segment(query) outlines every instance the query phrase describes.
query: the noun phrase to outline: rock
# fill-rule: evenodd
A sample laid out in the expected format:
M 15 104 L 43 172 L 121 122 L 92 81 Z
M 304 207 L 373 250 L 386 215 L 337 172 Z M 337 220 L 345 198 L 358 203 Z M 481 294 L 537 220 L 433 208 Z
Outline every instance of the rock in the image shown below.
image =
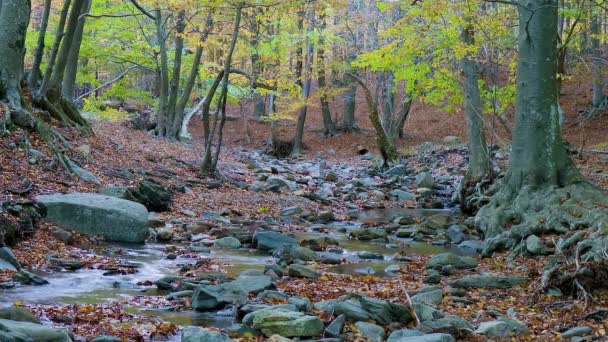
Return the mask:
M 329 237 L 321 237 L 317 238 L 305 240 L 300 241 L 300 245 L 304 247 L 307 247 L 314 251 L 324 251 L 327 247 L 331 246 L 335 246 L 339 245 L 339 243 L 336 239 Z
M 193 327 L 189 327 L 182 330 L 181 335 L 181 341 L 184 342 L 233 342 L 233 340 L 226 335 L 221 333 L 222 332 L 213 331 L 201 328 Z
M 309 298 L 305 297 L 291 297 L 287 299 L 287 302 L 296 306 L 299 311 L 308 311 L 312 310 L 313 306 L 311 301 Z
M 48 284 L 48 281 L 41 277 L 37 275 L 23 269 L 18 272 L 19 273 L 14 274 L 13 279 L 18 282 L 24 285 L 32 285 L 39 286 Z
M 527 251 L 533 255 L 537 255 L 544 254 L 545 250 L 545 246 L 543 242 L 538 236 L 534 235 L 530 235 L 526 240 L 526 247 Z
M 273 300 L 285 302 L 288 298 L 286 294 L 285 293 L 273 290 L 266 290 L 259 293 L 256 298 L 259 300 Z
M 130 195 L 128 187 L 116 186 L 112 186 L 110 187 L 106 187 L 100 190 L 99 193 L 103 195 L 115 197 L 122 199 L 129 200 L 133 200 L 133 199 Z
M 258 330 L 239 323 L 235 323 L 225 329 L 227 333 L 231 336 L 254 337 L 258 336 L 262 333 L 258 331 Z
M 196 310 L 207 310 L 220 309 L 229 304 L 233 304 L 242 305 L 247 301 L 248 293 L 238 286 L 231 283 L 223 283 L 216 285 L 199 285 L 194 291 L 192 298 L 192 308 Z
M 396 190 L 392 190 L 390 193 L 390 195 L 399 199 L 400 200 L 410 200 L 415 199 L 415 194 L 405 191 L 397 189 Z
M 172 227 L 166 227 L 161 229 L 156 232 L 156 237 L 157 241 L 164 242 L 168 242 L 172 240 L 175 233 Z
M 426 172 L 422 172 L 416 176 L 415 183 L 417 188 L 424 188 L 431 189 L 435 186 L 435 181 L 433 177 L 430 173 Z
M 365 251 L 357 253 L 357 256 L 362 259 L 368 259 L 383 260 L 384 258 L 384 256 L 382 254 L 370 252 L 368 251 Z
M 402 164 L 399 164 L 389 169 L 382 174 L 385 176 L 389 176 L 387 177 L 396 176 L 402 176 L 407 175 L 408 171 L 407 166 Z
M 317 253 L 310 249 L 305 247 L 298 247 L 294 249 L 293 249 L 291 253 L 292 258 L 304 261 L 315 261 L 319 259 L 319 255 Z
M 70 167 L 72 172 L 79 178 L 84 181 L 88 183 L 96 184 L 97 185 L 101 184 L 101 181 L 91 172 L 86 170 L 78 165 L 72 161 L 68 159 L 68 163 Z
M 478 240 L 466 240 L 457 245 L 459 248 L 466 251 L 470 251 L 478 254 L 482 252 L 483 248 L 483 242 Z
M 381 325 L 386 325 L 392 322 L 409 323 L 414 319 L 410 308 L 401 304 L 393 303 L 378 299 L 364 296 L 357 294 L 348 294 L 337 299 L 318 302 L 314 305 L 317 310 L 328 312 L 338 315 L 344 314 L 348 320 L 364 321 L 368 321 L 372 320 Z
M 314 270 L 308 267 L 296 264 L 293 264 L 288 267 L 287 273 L 290 277 L 305 278 L 309 278 L 314 279 L 318 278 L 322 275 L 321 274 Z
M 386 239 L 387 234 L 384 230 L 372 229 L 367 229 L 361 228 L 363 229 L 356 229 L 352 231 L 351 230 L 350 236 L 354 238 L 359 240 L 366 241 L 378 239 Z
M 13 252 L 9 247 L 0 247 L 0 260 L 7 262 L 14 267 L 15 270 L 21 269 L 21 266 L 19 262 Z
M 466 227 L 462 225 L 450 225 L 452 226 L 448 227 L 447 233 L 447 237 L 450 242 L 454 244 L 458 244 L 465 240 L 467 238 L 465 233 L 466 231 Z
M 387 342 L 399 342 L 403 339 L 407 337 L 413 337 L 425 335 L 421 332 L 413 329 L 400 329 L 392 332 L 389 336 L 387 340 Z
M 443 297 L 443 295 L 442 290 L 438 289 L 438 290 L 431 291 L 423 293 L 418 294 L 411 297 L 411 301 L 414 303 L 421 304 L 434 305 L 438 304 L 442 301 Z
M 107 335 L 100 335 L 91 340 L 90 342 L 122 342 L 123 340 L 119 338 Z
M 100 235 L 111 241 L 141 243 L 145 241 L 147 233 L 147 223 L 148 213 L 145 207 L 141 204 L 104 195 L 83 193 L 73 193 L 65 195 L 61 194 L 36 196 L 36 200 L 46 208 L 46 219 L 54 223 L 63 225 L 73 230 L 87 234 Z
M 196 217 L 197 215 L 194 211 L 185 209 L 181 209 L 183 210 L 180 210 L 180 213 L 189 217 Z
M 470 323 L 463 319 L 456 316 L 449 316 L 449 315 L 442 318 L 436 320 L 423 322 L 416 327 L 416 329 L 424 333 L 433 333 L 440 332 L 449 333 L 452 335 L 458 335 L 459 330 L 466 330 L 473 331 L 474 327 Z
M 417 315 L 421 322 L 434 320 L 442 318 L 445 316 L 442 312 L 431 306 L 425 304 L 419 303 L 413 305 Z
M 236 286 L 246 293 L 251 293 L 256 294 L 261 292 L 267 289 L 274 287 L 274 283 L 271 277 L 264 275 L 244 275 L 239 277 L 233 281 L 229 284 Z
M 52 233 L 53 237 L 62 242 L 69 245 L 69 244 L 73 244 L 74 240 L 73 234 L 61 228 L 57 227 L 53 227 Z
M 445 214 L 436 214 L 431 216 L 430 216 L 425 220 L 424 225 L 425 227 L 433 229 L 442 229 L 446 228 L 449 224 L 449 216 Z
M 527 327 L 521 323 L 506 319 L 501 320 L 486 322 L 482 322 L 477 329 L 475 333 L 491 338 L 507 338 L 512 337 L 520 333 L 524 333 L 528 331 Z
M 451 335 L 443 333 L 433 333 L 431 334 L 422 335 L 420 336 L 404 337 L 398 340 L 393 340 L 396 342 L 452 342 L 457 341 Z
M 323 331 L 324 326 L 322 321 L 316 316 L 308 316 L 300 312 L 289 311 L 282 309 L 277 309 L 273 310 L 261 310 L 253 319 L 253 327 L 260 330 L 267 336 L 271 336 L 277 334 L 286 337 L 296 337 L 315 336 L 320 335 Z
M 327 223 L 336 220 L 332 211 L 320 211 L 317 215 L 316 217 L 316 221 L 319 222 L 323 223 Z
M 397 237 L 402 238 L 411 238 L 416 234 L 417 230 L 414 228 L 403 228 L 405 229 L 401 229 L 397 230 L 396 235 Z
M 478 264 L 477 260 L 473 258 L 469 257 L 460 257 L 455 255 L 451 253 L 442 253 L 434 256 L 427 261 L 426 268 L 429 269 L 437 269 L 446 266 L 452 266 L 456 268 L 461 269 L 475 268 Z
M 241 246 L 241 242 L 237 239 L 235 237 L 229 236 L 230 237 L 226 237 L 215 240 L 213 244 L 215 247 L 222 248 L 240 248 Z
M 169 210 L 171 203 L 172 194 L 170 190 L 153 180 L 148 178 L 141 181 L 136 189 L 130 189 L 129 194 L 135 201 L 145 206 L 149 211 L 161 212 Z
M 452 287 L 463 288 L 484 288 L 488 289 L 492 288 L 505 289 L 520 285 L 526 282 L 526 278 L 522 276 L 503 276 L 488 274 L 481 275 L 468 275 L 458 279 L 450 281 L 448 281 L 448 285 Z
M 35 323 L 40 324 L 40 320 L 32 313 L 28 310 L 24 308 L 16 306 L 12 306 L 8 307 L 0 308 L 0 319 L 3 319 L 15 321 Z
M 441 275 L 438 271 L 433 269 L 429 269 L 427 273 L 427 275 L 424 281 L 425 283 L 430 284 L 436 284 L 440 283 L 441 279 Z
M 294 342 L 294 340 L 290 339 L 287 338 L 279 335 L 272 335 L 272 336 L 268 338 L 267 342 Z
M 375 324 L 360 321 L 355 323 L 355 327 L 356 327 L 360 335 L 367 339 L 367 341 L 374 342 L 381 342 L 385 339 L 386 334 L 383 328 Z
M 270 186 L 275 186 L 279 188 L 287 188 L 292 191 L 294 191 L 298 189 L 297 185 L 295 182 L 289 181 L 283 178 L 275 176 L 269 177 L 266 183 Z
M 297 239 L 290 235 L 284 234 L 277 232 L 267 231 L 259 232 L 254 235 L 254 241 L 256 244 L 258 249 L 263 250 L 271 251 L 286 246 L 296 247 L 299 245 Z
M 39 324 L 28 322 L 22 322 L 4 319 L 0 319 L 0 331 L 6 332 L 10 335 L 25 336 L 32 341 L 39 342 L 72 342 L 72 340 L 65 329 L 57 329 L 44 326 Z M 17 341 L 21 341 L 24 339 L 17 339 Z
M 346 321 L 346 316 L 343 314 L 335 318 L 325 329 L 325 335 L 332 337 L 338 337 L 341 333 Z
M 593 330 L 591 327 L 585 326 L 579 326 L 569 329 L 561 334 L 562 339 L 563 338 L 571 338 L 581 336 L 585 336 L 591 334 Z
M 293 216 L 302 214 L 304 211 L 305 210 L 300 207 L 297 206 L 291 207 L 281 209 L 280 214 L 280 216 L 284 217 L 285 216 Z

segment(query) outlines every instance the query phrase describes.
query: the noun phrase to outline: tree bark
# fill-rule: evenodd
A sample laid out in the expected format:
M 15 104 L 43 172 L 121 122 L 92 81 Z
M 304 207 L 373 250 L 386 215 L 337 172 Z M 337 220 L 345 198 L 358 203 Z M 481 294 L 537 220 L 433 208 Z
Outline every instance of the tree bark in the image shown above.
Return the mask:
M 178 113 L 176 109 L 180 82 L 184 41 L 183 35 L 185 28 L 185 10 L 182 10 L 178 13 L 177 18 L 175 40 L 175 51 L 173 65 L 173 75 L 170 84 L 168 101 L 167 106 L 167 121 L 168 119 L 166 137 L 173 139 L 177 139 L 180 122 L 178 122 L 181 117 L 181 113 Z
M 156 132 L 158 136 L 166 136 L 167 130 L 168 129 L 167 106 L 169 87 L 169 72 L 167 51 L 165 30 L 163 24 L 163 16 L 160 8 L 155 9 L 156 38 L 159 46 L 160 62 L 158 73 L 160 86 L 159 93 L 159 104 L 157 114 L 157 125 Z
M 69 53 L 65 73 L 63 84 L 63 93 L 65 98 L 71 101 L 75 100 L 75 93 L 76 81 L 80 51 L 84 31 L 84 27 L 86 19 L 86 15 L 90 11 L 92 0 L 84 0 L 74 36 Z
M 601 25 L 599 15 L 595 14 L 592 19 L 591 24 L 591 30 L 592 38 L 591 36 L 592 54 L 593 60 L 592 64 L 593 68 L 592 72 L 593 84 L 593 91 L 592 104 L 593 108 L 600 108 L 604 101 L 602 74 L 602 58 L 600 44 Z
M 0 2 L 0 104 L 6 103 L 14 110 L 20 110 L 24 105 L 23 92 L 22 94 L 21 83 L 23 79 L 23 72 L 25 48 L 25 40 L 30 17 L 30 12 L 31 4 L 29 0 L 14 0 L 10 1 L 4 0 Z M 3 111 L 8 110 L 3 105 Z
M 43 80 L 41 85 L 38 91 L 38 96 L 44 96 L 51 82 L 51 78 L 61 43 L 63 39 L 64 35 L 65 24 L 68 12 L 71 4 L 71 0 L 65 0 L 63 5 L 58 24 L 53 44 L 50 55 L 48 59 Z M 35 86 L 35 84 L 31 84 L 31 86 Z
M 40 28 L 38 32 L 38 38 L 34 55 L 34 59 L 28 82 L 31 89 L 36 89 L 40 80 L 41 74 L 41 68 L 42 60 L 44 55 L 45 43 L 45 37 L 48 25 L 51 7 L 52 0 L 45 0 L 44 6 L 43 15 Z
M 467 173 L 465 179 L 465 183 L 477 183 L 486 177 L 491 172 L 489 153 L 485 138 L 481 98 L 480 94 L 478 78 L 478 69 L 477 62 L 470 56 L 465 56 L 461 62 L 461 67 L 463 72 L 464 94 L 464 108 L 467 122 L 468 134 L 469 160 Z M 468 27 L 462 30 L 461 39 L 466 45 L 474 45 L 474 32 L 472 27 Z
M 334 136 L 336 133 L 335 125 L 332 119 L 329 101 L 328 91 L 326 77 L 325 52 L 324 46 L 325 42 L 323 35 L 326 27 L 326 16 L 323 12 L 320 16 L 320 23 L 319 28 L 321 32 L 318 43 L 319 45 L 317 53 L 318 59 L 317 65 L 318 81 L 320 96 L 320 100 L 324 129 L 324 136 Z

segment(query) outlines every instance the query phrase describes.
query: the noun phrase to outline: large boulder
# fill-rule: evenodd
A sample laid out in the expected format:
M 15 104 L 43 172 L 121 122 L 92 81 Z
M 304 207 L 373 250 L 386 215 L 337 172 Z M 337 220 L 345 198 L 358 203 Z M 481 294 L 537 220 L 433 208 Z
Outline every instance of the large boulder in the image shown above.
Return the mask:
M 233 304 L 242 305 L 247 301 L 248 293 L 238 286 L 232 283 L 222 283 L 224 284 L 212 285 L 201 285 L 196 288 L 192 296 L 192 309 L 199 310 L 205 311 L 206 310 L 220 309 L 229 304 Z
M 242 275 L 235 280 L 230 283 L 235 285 L 248 294 L 251 293 L 257 294 L 267 289 L 274 287 L 274 283 L 272 278 L 268 276 L 264 275 L 250 275 Z
M 474 268 L 478 265 L 478 261 L 474 258 L 470 257 L 462 257 L 455 255 L 451 253 L 443 253 L 434 256 L 427 261 L 426 268 L 430 269 L 434 269 L 441 268 L 444 266 L 451 266 L 460 269 Z
M 492 288 L 505 289 L 520 285 L 526 282 L 526 278 L 522 276 L 505 276 L 489 274 L 484 274 L 480 275 L 468 275 L 458 279 L 447 282 L 451 287 L 460 288 Z
M 324 326 L 323 322 L 316 316 L 309 316 L 299 312 L 280 309 L 274 310 L 264 310 L 257 314 L 253 319 L 253 327 L 260 330 L 268 337 L 277 334 L 286 337 L 293 337 L 316 336 L 322 334 Z
M 147 224 L 148 212 L 144 206 L 138 203 L 109 196 L 87 193 L 72 193 L 70 194 L 58 194 L 37 196 L 36 200 L 46 208 L 46 219 L 52 222 L 82 233 L 99 235 L 110 241 L 137 243 L 144 243 L 148 231 Z
M 259 232 L 254 235 L 254 240 L 257 245 L 257 249 L 269 251 L 275 250 L 285 246 L 296 247 L 299 245 L 298 240 L 294 237 L 290 235 L 284 234 L 278 232 L 268 231 L 262 231 L 264 232 Z
M 359 321 L 368 321 L 372 320 L 381 325 L 386 325 L 392 322 L 408 323 L 413 321 L 414 317 L 410 308 L 403 305 L 361 295 L 357 294 L 347 294 L 338 299 L 322 301 L 315 304 L 315 308 L 320 311 L 332 313 L 336 315 L 345 315 L 347 319 Z
M 0 333 L 3 332 L 7 335 L 13 337 L 15 341 L 25 341 L 29 340 L 39 342 L 72 342 L 72 340 L 65 329 L 57 329 L 44 326 L 39 324 L 28 322 L 22 322 L 3 319 L 0 319 Z

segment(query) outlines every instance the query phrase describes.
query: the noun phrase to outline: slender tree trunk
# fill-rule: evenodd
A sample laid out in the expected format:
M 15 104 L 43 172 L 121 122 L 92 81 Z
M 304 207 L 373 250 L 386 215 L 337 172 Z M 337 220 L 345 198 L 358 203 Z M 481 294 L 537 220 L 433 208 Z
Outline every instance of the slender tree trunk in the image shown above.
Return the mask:
M 63 93 L 65 98 L 71 101 L 75 100 L 75 90 L 78 65 L 80 50 L 83 36 L 86 17 L 91 7 L 91 0 L 84 0 L 84 4 L 82 5 L 80 17 L 78 21 L 71 48 L 69 52 L 63 84 Z
M 320 93 L 320 101 L 323 120 L 324 128 L 324 136 L 334 136 L 336 133 L 335 125 L 332 119 L 329 101 L 328 91 L 326 77 L 325 49 L 324 47 L 325 41 L 323 36 L 326 26 L 326 16 L 323 12 L 320 16 L 320 24 L 319 28 L 321 32 L 318 43 L 319 45 L 317 53 L 318 59 L 317 66 L 319 91 Z
M 464 106 L 467 123 L 468 133 L 469 161 L 467 174 L 465 178 L 467 183 L 477 183 L 487 176 L 491 172 L 489 153 L 485 138 L 485 134 L 482 114 L 482 105 L 479 87 L 477 62 L 471 56 L 467 56 L 462 59 L 461 63 L 464 79 Z M 474 45 L 474 32 L 472 27 L 468 27 L 462 30 L 461 38 L 464 43 L 470 45 Z
M 310 36 L 314 28 L 314 11 L 309 8 L 309 26 L 306 32 L 305 44 L 306 48 L 305 54 L 304 75 L 302 85 L 302 97 L 304 100 L 304 104 L 300 111 L 296 125 L 296 129 L 294 141 L 291 153 L 292 158 L 301 154 L 303 149 L 303 139 L 308 106 L 308 101 L 310 94 L 312 70 L 313 48 Z
M 53 44 L 50 55 L 48 59 L 43 80 L 38 92 L 39 96 L 44 96 L 51 82 L 51 78 L 61 43 L 63 39 L 66 19 L 71 4 L 71 0 L 65 0 L 63 5 L 58 24 Z M 32 86 L 36 86 L 33 83 Z
M 155 11 L 156 34 L 159 47 L 160 60 L 159 71 L 159 80 L 160 84 L 159 95 L 159 102 L 157 114 L 157 125 L 156 132 L 158 136 L 166 136 L 168 125 L 167 110 L 167 106 L 169 87 L 169 72 L 167 51 L 165 30 L 163 24 L 163 16 L 160 8 L 156 8 Z
M 595 108 L 600 108 L 604 101 L 602 74 L 602 58 L 600 46 L 600 37 L 601 31 L 600 16 L 596 14 L 592 17 L 591 26 L 591 32 L 592 36 L 591 38 L 593 65 L 592 75 L 593 79 L 593 89 L 592 106 Z
M 30 12 L 31 4 L 29 0 L 11 0 L 13 1 L 2 0 L 0 3 L 0 104 L 7 117 L 9 109 L 3 105 L 7 104 L 14 110 L 20 110 L 24 105 L 24 101 L 21 87 L 21 83 L 23 79 L 23 72 L 25 48 L 25 40 L 30 17 Z
M 231 44 L 228 53 L 225 58 L 222 77 L 221 79 L 222 85 L 218 107 L 218 115 L 221 115 L 218 132 L 218 136 L 215 154 L 212 154 L 213 138 L 214 133 L 212 131 L 207 139 L 201 170 L 201 174 L 211 175 L 216 173 L 223 137 L 223 129 L 226 117 L 225 112 L 225 107 L 228 90 L 229 77 L 233 54 L 235 49 L 238 38 L 239 29 L 241 21 L 242 11 L 242 6 L 237 6 L 236 11 Z M 217 115 L 214 126 L 214 132 L 218 121 Z M 213 94 L 208 96 L 210 99 L 208 103 L 212 100 Z
M 44 54 L 45 44 L 45 37 L 48 25 L 51 6 L 52 0 L 45 0 L 44 6 L 43 15 L 40 28 L 38 32 L 38 37 L 36 47 L 34 54 L 34 59 L 28 82 L 31 89 L 36 89 L 40 80 L 41 74 L 40 68 Z
M 345 79 L 345 81 L 349 82 L 349 86 L 343 96 L 344 100 L 344 111 L 342 123 L 342 130 L 346 132 L 355 132 L 360 131 L 356 122 L 356 99 L 357 87 L 356 83 L 352 83 Z
M 166 137 L 173 139 L 177 139 L 181 115 L 176 109 L 177 104 L 181 73 L 182 61 L 184 42 L 183 35 L 185 28 L 185 11 L 183 10 L 178 13 L 177 18 L 175 41 L 175 52 L 173 64 L 173 75 L 170 83 L 168 103 L 167 104 L 167 128 Z

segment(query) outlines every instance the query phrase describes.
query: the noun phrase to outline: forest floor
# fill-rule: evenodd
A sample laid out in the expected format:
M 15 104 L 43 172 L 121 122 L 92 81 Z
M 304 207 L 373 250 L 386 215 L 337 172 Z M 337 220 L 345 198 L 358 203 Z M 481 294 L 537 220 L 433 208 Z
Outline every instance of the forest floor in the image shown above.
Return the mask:
M 169 188 L 188 187 L 186 192 L 175 192 L 170 210 L 159 214 L 162 221 L 192 223 L 205 213 L 224 211 L 228 217 L 254 222 L 272 221 L 280 216 L 281 209 L 296 206 L 314 213 L 331 210 L 339 221 L 348 220 L 350 211 L 376 207 L 414 207 L 421 203 L 390 200 L 386 198 L 334 201 L 330 204 L 308 200 L 293 192 L 258 192 L 238 187 L 239 183 L 255 183 L 258 176 L 251 168 L 249 154 L 265 147 L 268 136 L 268 125 L 249 120 L 249 128 L 241 120 L 227 122 L 224 148 L 219 168 L 223 178 L 229 180 L 219 185 L 213 180 L 199 178 L 197 166 L 202 154 L 199 123 L 194 122 L 192 131 L 195 138 L 187 143 L 159 140 L 141 131 L 134 131 L 122 123 L 94 122 L 95 136 L 80 137 L 67 130 L 61 130 L 77 150 L 73 158 L 100 180 L 101 184 L 91 184 L 70 176 L 60 169 L 45 167 L 51 157 L 32 161 L 24 148 L 25 132 L 18 130 L 0 138 L 0 202 L 18 201 L 49 193 L 94 192 L 108 186 L 135 186 L 142 176 L 131 179 L 117 177 L 118 171 L 126 169 L 138 170 Z M 569 328 L 583 325 L 591 327 L 593 336 L 600 337 L 607 335 L 608 323 L 584 315 L 608 309 L 608 293 L 595 293 L 593 302 L 588 303 L 565 294 L 555 297 L 538 291 L 538 280 L 547 260 L 544 256 L 509 259 L 507 253 L 480 259 L 476 272 L 490 271 L 496 273 L 525 276 L 528 280 L 524 285 L 500 290 L 469 289 L 462 301 L 447 296 L 437 305 L 444 313 L 464 318 L 475 325 L 505 315 L 527 324 L 529 331 L 517 336 L 517 340 L 540 341 L 561 340 L 560 333 Z M 144 336 L 172 335 L 178 329 L 174 323 L 128 311 L 125 307 L 156 308 L 171 305 L 184 309 L 189 303 L 168 300 L 160 295 L 115 300 L 108 303 L 51 305 L 31 303 L 25 297 L 15 303 L 31 309 L 50 324 L 70 328 L 75 335 L 89 338 L 104 333 L 117 335 L 136 341 Z M 332 272 L 326 265 L 313 263 L 313 267 L 325 273 L 318 279 L 283 278 L 276 286 L 291 295 L 307 297 L 316 302 L 353 292 L 407 304 L 407 295 L 428 285 L 424 283 L 427 272 L 425 265 L 431 254 L 411 255 L 410 262 L 400 264 L 395 276 L 389 277 L 370 274 L 341 274 Z M 117 256 L 103 254 L 104 245 L 95 239 L 75 233 L 76 241 L 69 245 L 53 237 L 53 226 L 40 220 L 34 235 L 13 247 L 18 260 L 29 270 L 51 272 L 58 270 L 47 256 L 81 260 L 85 268 L 129 273 Z M 467 157 L 453 146 L 441 147 L 443 138 L 450 135 L 464 139 L 465 126 L 460 114 L 446 114 L 433 107 L 417 103 L 406 127 L 407 137 L 399 142 L 400 151 L 407 154 L 414 173 L 419 173 L 428 166 L 418 162 L 416 146 L 428 141 L 434 142 L 439 150 L 443 170 L 432 170 L 436 178 L 444 174 L 456 178 L 463 174 L 462 166 Z M 305 138 L 306 156 L 300 163 L 323 161 L 331 171 L 342 167 L 373 168 L 374 162 L 358 155 L 358 146 L 364 147 L 375 153 L 373 134 L 361 109 L 357 116 L 363 132 L 321 137 L 321 120 L 313 108 Z M 573 105 L 565 108 L 568 114 L 563 134 L 569 142 L 586 150 L 577 162 L 584 174 L 598 186 L 608 189 L 608 116 L 580 124 Z M 206 271 L 225 270 L 221 261 L 195 256 L 197 268 L 184 272 L 190 275 Z M 297 221 L 277 225 L 283 231 L 306 232 L 310 226 Z M 49 148 L 34 134 L 26 139 L 31 147 L 50 156 Z M 445 289 L 448 281 L 472 272 L 468 270 L 453 270 L 437 284 Z M 504 130 L 500 128 L 491 140 L 501 145 L 504 140 Z M 26 177 L 33 185 L 25 195 L 19 193 Z M 345 327 L 353 340 L 358 339 L 354 325 Z M 179 258 L 190 258 L 193 254 L 178 248 Z M 137 284 L 150 287 L 159 279 L 149 279 Z M 0 273 L 0 282 L 10 280 L 12 273 Z M 466 340 L 484 340 L 483 336 L 472 334 Z M 163 253 L 176 253 L 172 248 Z

